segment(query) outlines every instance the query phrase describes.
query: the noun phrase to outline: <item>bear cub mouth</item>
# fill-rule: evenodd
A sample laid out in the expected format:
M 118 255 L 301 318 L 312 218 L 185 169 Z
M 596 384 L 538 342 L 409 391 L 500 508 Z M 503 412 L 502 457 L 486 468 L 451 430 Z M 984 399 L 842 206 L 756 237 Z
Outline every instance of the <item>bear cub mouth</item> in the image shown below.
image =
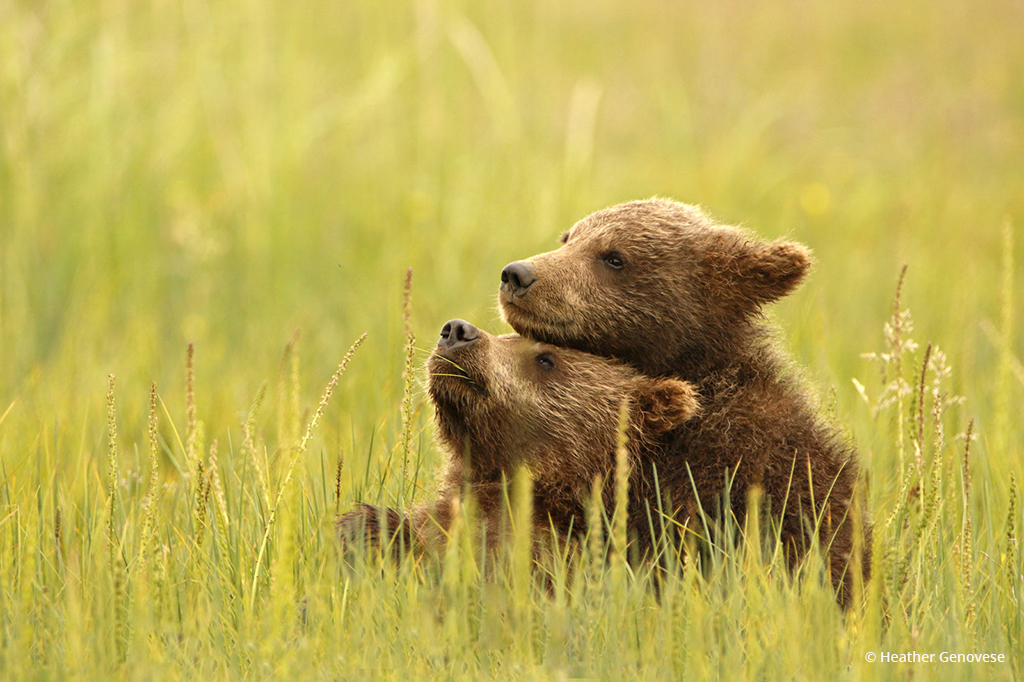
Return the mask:
M 430 359 L 429 372 L 432 385 L 435 379 L 456 385 L 475 384 L 480 384 L 465 367 L 465 362 L 461 363 L 450 355 L 454 354 L 441 352 L 436 350 Z
M 575 325 L 575 320 L 571 318 L 551 317 L 542 314 L 522 304 L 522 297 L 514 297 L 502 290 L 499 295 L 499 301 L 504 319 L 517 332 L 525 336 L 555 345 L 563 345 L 562 341 L 566 331 Z

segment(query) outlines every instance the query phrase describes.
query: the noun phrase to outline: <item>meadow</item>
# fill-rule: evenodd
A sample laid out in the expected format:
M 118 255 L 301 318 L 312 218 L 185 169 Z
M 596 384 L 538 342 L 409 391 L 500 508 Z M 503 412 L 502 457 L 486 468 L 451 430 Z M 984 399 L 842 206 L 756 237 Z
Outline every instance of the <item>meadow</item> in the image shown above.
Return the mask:
M 649 0 L 325 2 L 166 0 L 0 1 L 0 680 L 98 679 L 808 679 L 1018 680 L 1024 677 L 1022 529 L 1024 346 L 1019 330 L 1024 237 L 1024 8 L 1000 0 L 825 3 L 797 0 L 668 4 Z M 622 538 L 594 536 L 576 569 L 535 582 L 519 541 L 496 570 L 484 572 L 470 532 L 459 532 L 441 559 L 340 565 L 332 520 L 356 501 L 403 506 L 429 497 L 441 454 L 434 443 L 423 365 L 443 323 L 456 316 L 501 333 L 495 293 L 505 263 L 556 247 L 559 233 L 595 209 L 654 194 L 700 204 L 721 221 L 808 244 L 818 261 L 806 284 L 768 313 L 820 404 L 858 444 L 877 563 L 860 605 L 843 614 L 822 582 L 815 555 L 792 577 L 753 528 L 734 529 L 748 538 L 659 578 L 600 549 Z M 1003 655 L 1002 662 L 941 662 L 941 653 Z M 889 662 L 881 654 L 934 653 L 933 661 Z

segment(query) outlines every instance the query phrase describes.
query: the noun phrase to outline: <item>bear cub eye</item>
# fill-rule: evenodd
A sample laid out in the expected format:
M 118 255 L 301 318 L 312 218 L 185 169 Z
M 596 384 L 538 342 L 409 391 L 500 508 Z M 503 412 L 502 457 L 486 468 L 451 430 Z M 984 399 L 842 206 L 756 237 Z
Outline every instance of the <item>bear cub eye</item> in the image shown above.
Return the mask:
M 625 262 L 621 254 L 616 251 L 612 251 L 603 256 L 603 262 L 614 270 L 619 270 L 623 269 Z
M 550 354 L 546 353 L 540 353 L 536 358 L 537 363 L 542 367 L 547 370 L 554 369 L 555 365 L 554 359 Z

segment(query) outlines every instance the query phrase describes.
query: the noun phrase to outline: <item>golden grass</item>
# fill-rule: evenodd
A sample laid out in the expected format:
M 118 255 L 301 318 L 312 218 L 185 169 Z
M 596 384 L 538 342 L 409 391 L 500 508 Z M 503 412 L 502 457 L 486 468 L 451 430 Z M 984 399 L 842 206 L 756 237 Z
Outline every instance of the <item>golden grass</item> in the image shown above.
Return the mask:
M 1014 679 L 1022 676 L 1020 429 L 1019 243 L 1024 45 L 1018 6 L 1002 2 L 816 3 L 801 1 L 694 4 L 573 0 L 563 5 L 416 0 L 406 3 L 169 2 L 33 3 L 0 1 L 0 678 L 9 679 L 247 678 L 491 678 Z M 833 389 L 835 414 L 857 441 L 866 472 L 862 503 L 875 519 L 876 575 L 863 588 L 865 607 L 843 615 L 835 608 L 816 554 L 792 577 L 771 547 L 709 548 L 667 577 L 604 559 L 606 537 L 588 537 L 581 568 L 535 582 L 515 561 L 488 576 L 472 536 L 473 504 L 467 504 L 449 554 L 436 563 L 408 561 L 347 571 L 337 562 L 331 519 L 356 500 L 403 507 L 424 497 L 439 461 L 412 353 L 453 316 L 499 332 L 494 296 L 502 265 L 551 247 L 572 221 L 608 204 L 655 194 L 701 203 L 716 216 L 771 237 L 788 234 L 816 251 L 815 276 L 773 312 L 790 350 L 815 384 Z M 869 664 L 864 654 L 885 651 L 1006 653 L 1006 664 Z M 367 330 L 368 339 L 332 393 L 321 394 L 351 341 Z M 877 368 L 861 360 L 885 324 Z M 411 305 L 410 266 L 417 272 L 415 315 Z

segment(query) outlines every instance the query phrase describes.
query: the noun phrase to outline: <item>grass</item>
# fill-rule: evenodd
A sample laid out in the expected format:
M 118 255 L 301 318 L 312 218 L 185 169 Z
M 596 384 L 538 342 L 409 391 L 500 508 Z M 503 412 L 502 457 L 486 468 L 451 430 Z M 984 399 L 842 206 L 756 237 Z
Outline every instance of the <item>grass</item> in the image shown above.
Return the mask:
M 0 679 L 111 678 L 480 678 L 1019 679 L 1023 677 L 1019 484 L 1022 479 L 1020 291 L 1024 78 L 1023 17 L 1013 3 L 756 1 L 744 4 L 411 2 L 393 3 L 170 2 L 38 3 L 0 0 Z M 655 194 L 701 203 L 720 219 L 809 244 L 819 261 L 808 284 L 773 310 L 785 344 L 860 450 L 878 564 L 863 607 L 842 615 L 819 580 L 814 558 L 791 580 L 767 546 L 710 552 L 701 571 L 688 566 L 655 597 L 645 570 L 593 561 L 542 586 L 524 578 L 521 558 L 485 577 L 467 532 L 440 561 L 341 570 L 330 521 L 356 500 L 405 505 L 427 497 L 438 462 L 418 370 L 443 321 L 457 316 L 500 332 L 494 301 L 499 271 L 509 261 L 557 246 L 557 235 L 575 220 L 607 204 Z M 866 663 L 864 653 L 1005 653 L 1007 664 Z M 368 332 L 325 405 L 318 401 L 350 345 Z M 415 308 L 401 278 L 415 271 Z

